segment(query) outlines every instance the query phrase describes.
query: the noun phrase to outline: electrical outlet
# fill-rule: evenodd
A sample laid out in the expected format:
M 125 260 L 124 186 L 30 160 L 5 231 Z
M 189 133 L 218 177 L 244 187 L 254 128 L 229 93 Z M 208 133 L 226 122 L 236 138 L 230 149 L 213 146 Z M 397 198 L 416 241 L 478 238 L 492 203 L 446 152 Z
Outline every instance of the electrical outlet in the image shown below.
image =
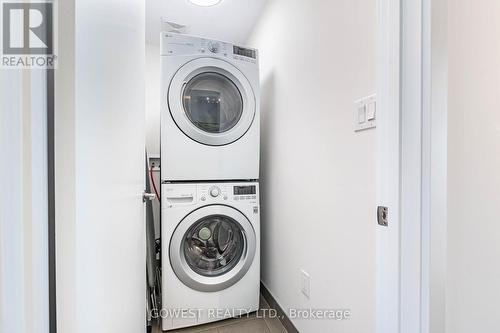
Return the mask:
M 310 285 L 311 279 L 309 274 L 303 270 L 300 271 L 301 275 L 301 291 L 309 300 L 310 298 Z
M 160 157 L 156 156 L 149 156 L 149 168 L 152 168 L 154 172 L 156 172 L 160 171 L 161 167 L 161 161 Z

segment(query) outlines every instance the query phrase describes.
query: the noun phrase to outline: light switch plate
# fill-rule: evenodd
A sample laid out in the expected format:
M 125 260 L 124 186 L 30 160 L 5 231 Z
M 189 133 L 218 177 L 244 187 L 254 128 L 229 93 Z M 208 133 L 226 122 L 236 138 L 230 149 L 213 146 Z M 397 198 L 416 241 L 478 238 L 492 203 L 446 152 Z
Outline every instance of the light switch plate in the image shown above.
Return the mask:
M 374 94 L 355 101 L 354 116 L 354 131 L 360 131 L 376 127 L 376 94 Z

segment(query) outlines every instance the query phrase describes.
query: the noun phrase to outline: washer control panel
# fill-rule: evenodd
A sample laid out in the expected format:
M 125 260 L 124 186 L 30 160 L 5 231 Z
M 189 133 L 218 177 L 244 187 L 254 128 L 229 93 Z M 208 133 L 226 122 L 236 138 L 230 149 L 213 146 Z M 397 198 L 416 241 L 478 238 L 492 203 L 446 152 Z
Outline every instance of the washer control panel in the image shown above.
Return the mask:
M 169 207 L 191 205 L 198 204 L 229 203 L 243 203 L 254 204 L 258 203 L 258 183 L 204 183 L 200 184 L 162 184 L 162 203 Z
M 246 184 L 222 184 L 209 184 L 205 185 L 201 184 L 198 185 L 198 192 L 200 200 L 205 202 L 222 201 L 251 201 L 255 202 L 258 199 L 257 192 L 258 185 L 254 183 Z

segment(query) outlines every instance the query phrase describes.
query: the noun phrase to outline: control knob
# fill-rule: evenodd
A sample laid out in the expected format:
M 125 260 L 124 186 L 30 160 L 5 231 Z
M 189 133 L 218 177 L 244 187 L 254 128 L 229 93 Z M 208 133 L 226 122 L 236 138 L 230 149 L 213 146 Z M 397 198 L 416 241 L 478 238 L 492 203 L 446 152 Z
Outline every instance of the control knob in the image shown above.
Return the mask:
M 219 43 L 213 43 L 211 42 L 208 44 L 208 48 L 210 52 L 214 53 L 218 53 L 220 48 L 220 47 Z
M 209 189 L 211 190 L 209 192 L 212 197 L 216 197 L 219 196 L 220 192 L 220 189 L 218 187 L 215 186 Z

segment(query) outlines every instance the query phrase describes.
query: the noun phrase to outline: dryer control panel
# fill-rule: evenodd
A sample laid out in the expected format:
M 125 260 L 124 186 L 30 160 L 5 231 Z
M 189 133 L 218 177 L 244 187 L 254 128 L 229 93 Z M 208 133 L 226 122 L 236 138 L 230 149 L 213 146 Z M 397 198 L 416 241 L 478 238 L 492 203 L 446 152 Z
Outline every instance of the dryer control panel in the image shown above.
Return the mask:
M 235 45 L 226 42 L 199 37 L 169 32 L 164 32 L 161 36 L 161 55 L 164 56 L 187 55 L 204 55 L 214 57 L 231 59 L 253 63 L 257 63 L 258 57 L 258 53 L 256 49 L 248 48 Z
M 225 203 L 256 204 L 258 201 L 258 183 L 212 183 L 190 184 L 176 184 L 163 184 L 161 196 L 165 198 L 164 203 L 169 207 L 199 204 L 204 204 Z

